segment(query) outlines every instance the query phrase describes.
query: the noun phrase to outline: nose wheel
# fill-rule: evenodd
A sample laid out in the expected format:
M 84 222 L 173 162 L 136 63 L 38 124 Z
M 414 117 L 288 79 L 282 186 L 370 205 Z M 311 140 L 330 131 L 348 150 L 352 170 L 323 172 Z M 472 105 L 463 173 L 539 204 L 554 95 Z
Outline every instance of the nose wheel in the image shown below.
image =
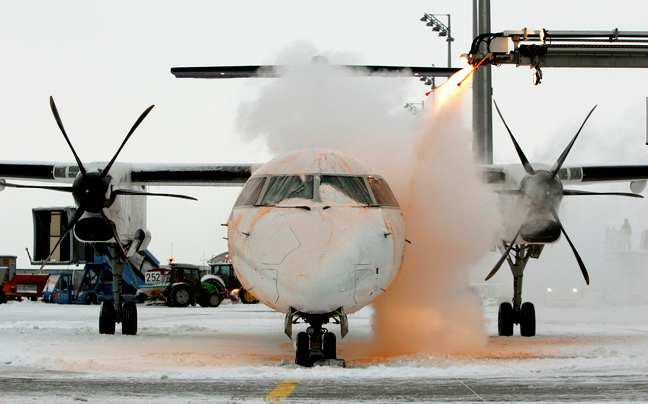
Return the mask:
M 336 348 L 336 335 L 326 329 L 322 328 L 317 332 L 310 326 L 306 332 L 301 332 L 297 334 L 296 343 L 295 342 L 296 354 L 295 363 L 300 366 L 311 367 L 315 364 L 329 364 L 327 363 L 320 363 L 330 360 L 337 361 Z
M 322 324 L 327 324 L 332 319 L 337 323 L 341 324 L 343 338 L 348 330 L 346 315 L 342 309 L 332 313 L 323 315 L 310 315 L 291 309 L 286 316 L 286 333 L 290 338 L 292 334 L 292 324 L 296 324 L 299 319 L 302 319 L 310 325 L 305 332 L 299 332 L 296 337 L 295 342 L 295 363 L 300 366 L 308 367 L 317 366 L 334 366 L 345 367 L 345 361 L 342 359 L 337 359 L 336 335 L 325 328 L 322 328 Z

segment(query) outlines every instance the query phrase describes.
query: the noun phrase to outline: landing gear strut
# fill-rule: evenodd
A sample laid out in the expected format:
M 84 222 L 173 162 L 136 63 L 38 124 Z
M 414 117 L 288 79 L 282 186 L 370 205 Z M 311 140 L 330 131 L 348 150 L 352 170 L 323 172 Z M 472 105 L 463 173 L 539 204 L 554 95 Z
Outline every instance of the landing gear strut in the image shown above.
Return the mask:
M 114 301 L 102 301 L 99 319 L 99 330 L 100 334 L 115 334 L 116 323 L 122 323 L 122 335 L 137 335 L 137 308 L 135 302 L 130 300 L 124 302 L 122 296 L 122 276 L 127 263 L 125 258 L 118 254 L 114 256 L 110 254 L 110 250 L 107 246 L 103 252 L 107 255 L 113 274 L 113 291 Z M 104 249 L 99 248 L 97 252 Z
M 300 318 L 309 325 L 307 331 L 298 333 L 296 338 L 295 345 L 296 352 L 295 363 L 300 366 L 309 367 L 314 366 L 328 365 L 345 367 L 345 361 L 342 359 L 337 359 L 336 348 L 336 335 L 321 326 L 328 323 L 332 319 L 341 325 L 342 333 L 342 339 L 347 334 L 348 328 L 347 317 L 342 308 L 334 312 L 325 314 L 310 314 L 298 312 L 292 308 L 286 315 L 285 332 L 292 339 L 292 324 L 296 324 Z
M 501 336 L 512 336 L 514 325 L 520 324 L 520 332 L 522 336 L 528 337 L 535 336 L 536 330 L 535 309 L 533 304 L 529 302 L 522 303 L 522 289 L 523 273 L 527 263 L 530 258 L 537 258 L 540 254 L 544 245 L 538 244 L 529 245 L 524 244 L 515 246 L 510 250 L 514 253 L 512 258 L 508 256 L 507 261 L 511 269 L 514 279 L 514 294 L 512 303 L 505 302 L 500 304 L 498 315 L 498 334 Z

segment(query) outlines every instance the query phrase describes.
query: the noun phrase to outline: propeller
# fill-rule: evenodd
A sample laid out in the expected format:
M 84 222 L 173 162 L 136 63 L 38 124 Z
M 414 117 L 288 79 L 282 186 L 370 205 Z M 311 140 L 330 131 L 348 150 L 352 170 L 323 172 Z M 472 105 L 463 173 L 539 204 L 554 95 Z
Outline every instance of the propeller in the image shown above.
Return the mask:
M 560 220 L 556 211 L 552 207 L 551 213 L 559 227 L 561 231 L 567 240 L 571 248 L 580 268 L 585 280 L 587 285 L 589 285 L 589 276 L 586 268 L 581 258 L 571 240 L 567 234 Z
M 521 183 L 520 189 L 515 190 L 501 190 L 496 192 L 502 194 L 524 196 L 531 202 L 523 223 L 517 231 L 516 235 L 506 247 L 504 252 L 494 267 L 484 280 L 488 280 L 495 275 L 509 255 L 516 240 L 519 236 L 525 223 L 529 220 L 534 213 L 541 214 L 551 214 L 557 226 L 568 241 L 587 284 L 589 284 L 589 275 L 581 258 L 559 219 L 557 209 L 563 196 L 586 195 L 608 195 L 643 198 L 643 196 L 629 193 L 580 191 L 563 189 L 561 181 L 558 177 L 558 173 L 587 121 L 597 107 L 592 108 L 577 132 L 550 170 L 534 170 L 515 138 L 507 124 L 496 102 L 494 102 L 497 111 L 508 132 L 523 166 L 527 174 Z
M 499 115 L 507 130 L 514 145 L 518 155 L 526 172 L 530 175 L 534 175 L 535 173 L 531 165 L 512 133 L 505 121 L 496 102 L 494 100 L 494 104 Z
M 129 196 L 157 196 L 196 200 L 198 199 L 188 196 L 175 194 L 155 193 L 125 189 L 113 189 L 110 171 L 120 153 L 134 132 L 154 107 L 153 104 L 143 112 L 133 125 L 116 152 L 103 170 L 88 171 L 81 161 L 68 136 L 53 98 L 50 96 L 50 106 L 57 124 L 75 158 L 80 171 L 72 186 L 57 186 L 23 185 L 10 183 L 0 180 L 0 186 L 20 188 L 43 189 L 71 193 L 77 205 L 77 210 L 74 216 L 44 262 L 41 268 L 48 262 L 62 241 L 80 220 L 84 213 L 100 213 L 111 231 L 121 254 L 125 259 L 126 255 L 120 242 L 114 225 L 105 214 L 104 209 L 110 207 L 118 195 Z
M 495 275 L 502 265 L 508 256 L 512 249 L 516 240 L 520 233 L 519 229 L 518 231 L 506 248 L 505 251 L 498 261 L 494 267 L 485 279 L 487 281 Z

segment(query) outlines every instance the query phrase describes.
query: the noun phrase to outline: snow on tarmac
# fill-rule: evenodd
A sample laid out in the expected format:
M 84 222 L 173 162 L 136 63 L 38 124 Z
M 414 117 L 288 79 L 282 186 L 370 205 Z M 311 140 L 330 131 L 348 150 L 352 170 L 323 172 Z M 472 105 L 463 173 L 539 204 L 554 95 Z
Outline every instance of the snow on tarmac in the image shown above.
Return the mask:
M 484 313 L 490 338 L 488 349 L 468 355 L 454 356 L 413 355 L 389 358 L 365 356 L 361 349 L 371 337 L 371 307 L 350 316 L 351 333 L 342 341 L 338 338 L 338 356 L 347 360 L 347 368 L 299 368 L 292 363 L 294 357 L 293 344 L 283 333 L 283 316 L 262 305 L 223 304 L 217 308 L 188 307 L 180 308 L 138 305 L 139 331 L 137 336 L 122 336 L 119 327 L 116 335 L 98 335 L 98 306 L 60 305 L 24 301 L 0 305 L 0 374 L 5 376 L 115 378 L 130 377 L 163 379 L 167 377 L 204 380 L 223 378 L 350 378 L 504 377 L 508 375 L 517 377 L 552 378 L 569 375 L 648 375 L 648 306 L 538 307 L 538 337 L 496 337 L 497 306 L 484 306 Z M 339 332 L 339 326 L 331 326 L 332 331 Z

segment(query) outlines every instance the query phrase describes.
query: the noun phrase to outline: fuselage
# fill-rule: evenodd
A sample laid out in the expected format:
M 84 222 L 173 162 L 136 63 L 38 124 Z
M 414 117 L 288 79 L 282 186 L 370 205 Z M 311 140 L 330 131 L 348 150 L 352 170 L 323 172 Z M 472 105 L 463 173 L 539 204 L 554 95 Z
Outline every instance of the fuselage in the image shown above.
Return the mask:
M 233 265 L 242 284 L 262 302 L 276 310 L 285 313 L 291 309 L 310 314 L 324 314 L 343 308 L 346 313 L 351 313 L 365 306 L 386 290 L 396 276 L 401 264 L 405 241 L 405 227 L 402 213 L 386 182 L 366 165 L 347 155 L 337 152 L 317 150 L 295 152 L 275 159 L 258 169 L 247 182 L 232 211 L 228 224 L 228 244 Z

